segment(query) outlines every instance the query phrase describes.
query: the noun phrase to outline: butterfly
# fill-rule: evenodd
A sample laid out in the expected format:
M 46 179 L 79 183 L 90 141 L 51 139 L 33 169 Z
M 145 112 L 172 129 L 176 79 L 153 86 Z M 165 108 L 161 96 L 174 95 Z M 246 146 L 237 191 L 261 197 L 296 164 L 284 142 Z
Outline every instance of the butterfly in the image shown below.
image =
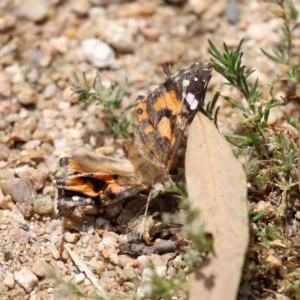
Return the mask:
M 155 185 L 171 181 L 172 177 L 170 171 L 173 167 L 176 156 L 181 145 L 183 136 L 198 110 L 199 103 L 203 100 L 212 70 L 212 63 L 195 63 L 183 69 L 172 75 L 167 64 L 163 64 L 163 70 L 166 77 L 165 81 L 146 96 L 140 96 L 136 99 L 134 107 L 137 124 L 134 140 L 124 141 L 123 148 L 126 159 L 121 160 L 99 155 L 80 148 L 75 150 L 71 157 L 61 157 L 60 165 L 68 168 L 68 174 L 64 177 L 58 178 L 57 182 L 58 190 L 58 209 L 61 215 L 69 218 L 73 213 L 76 207 L 91 205 L 97 200 L 102 207 L 107 207 L 117 215 L 116 210 L 112 209 L 115 204 L 119 204 L 128 199 L 134 198 L 138 195 L 142 198 L 153 189 Z M 141 205 L 136 210 L 141 209 Z M 119 208 L 119 213 L 123 208 Z

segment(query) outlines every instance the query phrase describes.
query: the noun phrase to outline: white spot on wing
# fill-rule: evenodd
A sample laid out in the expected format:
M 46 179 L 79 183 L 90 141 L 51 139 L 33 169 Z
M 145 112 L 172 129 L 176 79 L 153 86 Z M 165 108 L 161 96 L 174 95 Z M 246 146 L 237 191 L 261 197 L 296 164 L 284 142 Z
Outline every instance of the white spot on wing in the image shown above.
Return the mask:
M 195 99 L 191 105 L 190 104 L 190 109 L 193 110 L 197 109 L 198 105 L 198 100 Z
M 190 93 L 188 93 L 186 97 L 186 99 L 187 103 L 191 105 L 195 98 L 194 94 Z
M 186 100 L 189 105 L 189 106 L 191 110 L 195 110 L 198 106 L 198 100 L 195 99 L 195 95 L 191 93 L 188 93 L 186 97 Z
M 186 79 L 185 78 L 182 82 L 183 87 L 187 87 L 190 83 L 190 81 Z

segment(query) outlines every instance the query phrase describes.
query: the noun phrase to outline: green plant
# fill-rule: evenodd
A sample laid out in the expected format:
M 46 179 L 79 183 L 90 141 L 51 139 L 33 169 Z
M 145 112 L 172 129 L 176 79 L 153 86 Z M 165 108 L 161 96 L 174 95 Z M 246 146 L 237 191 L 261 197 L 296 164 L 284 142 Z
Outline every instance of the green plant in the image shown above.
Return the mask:
M 272 98 L 265 100 L 261 97 L 261 93 L 258 87 L 258 78 L 251 84 L 249 78 L 254 72 L 254 70 L 248 69 L 242 63 L 242 58 L 243 54 L 241 50 L 243 42 L 242 39 L 235 50 L 230 50 L 224 43 L 224 53 L 219 51 L 212 41 L 209 41 L 210 48 L 210 52 L 213 58 L 214 69 L 228 80 L 227 84 L 239 90 L 245 101 L 239 101 L 234 99 L 219 92 L 219 96 L 230 102 L 233 106 L 241 112 L 243 119 L 241 134 L 228 134 L 227 138 L 236 148 L 236 155 L 244 154 L 245 158 L 245 169 L 250 183 L 256 188 L 258 192 L 264 193 L 274 189 L 275 185 L 283 190 L 282 182 L 288 183 L 288 186 L 293 187 L 297 181 L 296 167 L 295 163 L 297 155 L 297 146 L 290 132 L 281 130 L 274 130 L 268 126 L 268 120 L 271 110 L 275 107 L 284 105 L 283 101 Z
M 187 285 L 185 280 L 177 278 L 167 279 L 168 278 L 163 278 L 154 272 L 151 278 L 151 285 L 153 289 L 152 294 L 149 298 L 154 300 L 157 299 L 173 299 L 174 295 L 176 295 L 176 291 L 180 290 L 182 291 L 186 291 Z
M 243 118 L 240 132 L 227 135 L 227 139 L 234 147 L 236 155 L 243 160 L 249 187 L 248 196 L 250 207 L 259 201 L 269 204 L 258 210 L 250 211 L 251 221 L 251 242 L 249 247 L 248 258 L 244 268 L 244 281 L 248 281 L 248 294 L 251 298 L 268 299 L 276 295 L 285 295 L 294 299 L 300 299 L 299 276 L 294 271 L 299 269 L 297 261 L 297 249 L 294 244 L 297 239 L 297 229 L 300 225 L 297 215 L 297 206 L 295 205 L 300 197 L 298 186 L 298 177 L 296 163 L 298 158 L 297 132 L 298 126 L 296 116 L 283 112 L 284 121 L 291 125 L 291 130 L 283 127 L 279 121 L 274 127 L 268 124 L 270 113 L 276 106 L 284 111 L 285 105 L 288 101 L 299 99 L 300 76 L 300 61 L 294 45 L 294 32 L 298 25 L 296 21 L 298 14 L 291 0 L 265 1 L 271 3 L 273 16 L 283 19 L 282 32 L 282 39 L 278 46 L 271 52 L 262 49 L 263 53 L 274 62 L 286 67 L 277 69 L 284 75 L 275 74 L 272 81 L 268 99 L 263 98 L 258 80 L 251 81 L 249 77 L 254 75 L 254 70 L 249 69 L 243 64 L 242 39 L 235 49 L 231 49 L 224 43 L 222 52 L 209 40 L 210 50 L 213 60 L 214 69 L 227 80 L 227 84 L 239 91 L 242 99 L 235 99 L 218 92 L 218 96 L 230 102 L 235 109 L 240 112 Z M 278 82 L 286 87 L 287 99 L 276 99 L 274 95 Z M 270 216 L 269 208 L 273 211 Z
M 210 52 L 213 57 L 214 69 L 229 81 L 227 84 L 239 90 L 246 101 L 245 103 L 236 100 L 228 96 L 219 95 L 241 111 L 244 119 L 243 128 L 245 135 L 233 135 L 227 136 L 231 143 L 238 147 L 243 148 L 249 146 L 253 147 L 257 156 L 262 158 L 269 156 L 266 144 L 267 126 L 266 126 L 269 114 L 271 109 L 276 106 L 281 105 L 281 103 L 272 99 L 263 104 L 261 100 L 261 93 L 258 89 L 258 78 L 251 87 L 248 80 L 249 76 L 255 71 L 247 68 L 242 63 L 242 55 L 241 48 L 244 40 L 241 40 L 235 50 L 230 50 L 224 42 L 224 53 L 220 52 L 213 43 L 213 42 L 209 40 Z
M 297 19 L 299 14 L 292 0 L 266 0 L 264 1 L 272 4 L 270 11 L 275 18 L 280 18 L 282 21 L 282 38 L 278 46 L 274 48 L 271 52 L 266 50 L 262 49 L 261 50 L 268 58 L 277 63 L 282 64 L 287 66 L 287 72 L 280 78 L 275 80 L 273 84 L 275 84 L 281 81 L 286 81 L 296 86 L 296 90 L 295 95 L 292 95 L 293 99 L 300 96 L 300 61 L 299 56 L 293 43 L 293 36 L 296 30 L 299 26 L 299 23 L 297 23 Z
M 120 112 L 120 105 L 123 99 L 125 94 L 125 90 L 121 87 L 117 85 L 106 86 L 103 82 L 99 73 L 98 72 L 91 86 L 86 79 L 85 73 L 80 76 L 75 75 L 74 79 L 74 83 L 72 91 L 78 96 L 78 100 L 83 103 L 88 103 L 95 102 L 100 105 L 106 110 L 108 117 L 108 123 L 111 130 L 118 136 L 125 137 L 129 137 L 129 128 L 130 122 Z

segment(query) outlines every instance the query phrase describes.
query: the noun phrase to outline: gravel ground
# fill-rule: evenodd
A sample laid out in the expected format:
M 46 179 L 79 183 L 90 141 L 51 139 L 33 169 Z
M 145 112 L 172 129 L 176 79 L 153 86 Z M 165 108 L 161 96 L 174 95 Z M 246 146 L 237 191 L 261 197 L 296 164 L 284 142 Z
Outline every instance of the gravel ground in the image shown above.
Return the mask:
M 105 128 L 101 107 L 93 104 L 87 107 L 78 103 L 71 90 L 74 73 L 86 73 L 88 79 L 94 78 L 97 69 L 101 69 L 103 81 L 125 85 L 127 91 L 123 106 L 133 103 L 137 95 L 144 94 L 162 81 L 161 63 L 166 61 L 185 66 L 197 61 L 209 61 L 207 38 L 219 45 L 225 42 L 230 46 L 236 46 L 241 38 L 245 38 L 244 48 L 246 64 L 257 69 L 256 75 L 263 86 L 269 83 L 269 78 L 275 76 L 274 65 L 261 54 L 260 48 L 268 49 L 279 41 L 280 20 L 269 18 L 268 7 L 264 2 L 250 1 L 200 1 L 170 1 L 155 0 L 151 1 L 93 0 L 64 1 L 60 0 L 2 0 L 0 4 L 0 78 L 0 204 L 0 299 L 60 299 L 55 281 L 50 278 L 46 266 L 52 266 L 59 278 L 78 284 L 81 289 L 89 293 L 94 291 L 95 287 L 66 251 L 62 251 L 64 260 L 60 259 L 60 248 L 62 237 L 62 222 L 55 207 L 56 191 L 54 175 L 58 167 L 58 158 L 81 146 L 106 154 L 121 155 L 120 149 L 115 147 L 114 139 L 109 135 L 99 135 Z M 97 279 L 99 284 L 106 292 L 129 296 L 137 290 L 138 280 L 146 280 L 149 260 L 153 260 L 159 274 L 173 273 L 180 258 L 173 253 L 147 256 L 143 255 L 136 258 L 118 254 L 118 243 L 123 237 L 113 232 L 102 230 L 92 230 L 86 233 L 65 232 L 66 243 L 80 259 L 86 263 Z M 225 105 L 221 111 L 220 120 L 224 129 L 235 129 L 237 118 L 231 106 Z M 210 84 L 209 96 L 220 87 L 223 79 L 215 73 Z M 138 288 L 138 294 L 143 296 L 143 288 Z

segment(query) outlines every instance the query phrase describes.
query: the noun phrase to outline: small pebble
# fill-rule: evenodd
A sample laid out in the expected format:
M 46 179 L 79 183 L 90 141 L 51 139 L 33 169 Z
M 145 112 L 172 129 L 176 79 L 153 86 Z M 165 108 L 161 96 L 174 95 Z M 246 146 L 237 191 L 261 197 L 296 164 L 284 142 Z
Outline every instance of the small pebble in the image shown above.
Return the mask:
M 123 287 L 125 292 L 131 292 L 136 290 L 136 286 L 135 283 L 126 281 L 126 282 L 123 283 Z
M 17 98 L 20 103 L 24 105 L 33 105 L 37 104 L 38 98 L 36 92 L 32 87 L 27 84 L 23 84 L 22 87 L 17 95 Z
M 19 3 L 21 4 L 17 6 L 18 8 L 17 13 L 18 15 L 26 18 L 31 21 L 38 22 L 42 21 L 46 18 L 49 11 L 49 3 L 51 3 L 47 0 L 24 0 Z
M 14 242 L 25 245 L 26 244 L 29 242 L 30 238 L 30 233 L 27 231 L 21 228 L 16 228 L 18 229 L 13 230 L 11 236 Z
M 0 71 L 0 96 L 7 97 L 9 97 L 11 94 L 12 90 L 11 83 L 9 78 L 5 73 Z
M 49 40 L 50 46 L 48 46 L 53 48 L 52 52 L 54 50 L 59 53 L 63 54 L 67 52 L 68 50 L 68 40 L 65 36 L 61 36 L 59 37 L 53 38 Z
M 196 0 L 189 0 L 189 6 L 190 6 L 192 11 L 198 14 L 201 14 L 209 8 L 209 1 L 207 0 L 200 0 L 202 1 Z
M 235 24 L 239 21 L 240 17 L 240 11 L 239 7 L 237 3 L 228 3 L 226 7 L 226 15 L 228 19 L 228 20 L 231 24 Z
M 5 15 L 1 18 L 0 19 L 0 32 L 4 32 L 8 30 L 10 30 L 14 28 L 16 24 L 16 17 L 12 15 L 8 14 L 6 15 Z
M 98 39 L 87 39 L 82 42 L 82 50 L 87 61 L 91 62 L 95 67 L 103 68 L 106 67 L 110 67 L 115 64 L 115 54 L 112 48 L 106 43 Z
M 61 258 L 60 253 L 60 252 L 57 248 L 55 244 L 50 244 L 49 247 L 49 249 L 48 249 L 50 252 L 52 256 L 55 260 L 57 260 Z M 61 257 L 64 259 L 66 258 Z
M 135 41 L 138 30 L 138 24 L 128 22 L 124 23 L 114 21 L 109 23 L 105 24 L 105 29 L 103 33 L 104 38 L 108 44 L 118 51 L 126 53 L 135 51 L 134 50 L 136 45 Z
M 75 275 L 74 280 L 75 283 L 78 284 L 82 283 L 85 279 L 85 277 L 84 273 L 79 273 Z
M 16 168 L 16 175 L 17 173 L 20 178 L 27 180 L 31 183 L 34 190 L 39 190 L 43 188 L 45 182 L 49 175 L 49 170 L 45 164 L 44 163 L 40 163 L 37 167 L 34 168 L 27 165 L 20 167 Z
M 0 188 L 0 209 L 4 209 L 3 210 L 7 209 L 11 209 L 14 205 L 12 201 L 8 201 L 4 195 L 3 194 Z M 0 226 L 7 226 L 3 224 L 3 225 Z
M 24 202 L 32 204 L 33 203 L 36 196 L 35 192 L 32 186 L 28 180 L 27 180 L 15 178 L 14 179 L 4 180 L 1 181 L 1 188 L 4 194 L 10 194 L 15 202 L 17 203 Z
M 29 74 L 26 74 L 26 77 L 30 82 L 35 83 L 38 81 L 39 77 L 39 72 L 37 68 L 34 68 L 27 73 Z
M 133 258 L 127 255 L 121 255 L 123 254 L 119 255 L 118 260 L 118 265 L 123 268 L 134 267 L 138 264 L 137 263 L 136 259 Z
M 129 2 L 121 6 L 123 8 L 118 10 L 118 17 L 123 18 L 129 18 L 133 17 L 144 16 L 144 17 L 153 15 L 156 11 L 158 7 L 158 6 L 157 2 L 153 1 L 154 2 L 148 1 L 144 2 L 132 1 L 134 2 Z
M 78 234 L 69 232 L 66 232 L 64 236 L 65 241 L 69 243 L 73 244 L 78 240 L 79 236 Z
M 36 259 L 30 269 L 37 277 L 41 279 L 45 278 L 47 274 L 48 274 L 51 267 L 50 266 L 50 265 L 45 262 L 38 259 Z
M 123 280 L 127 281 L 131 281 L 137 278 L 138 278 L 137 270 L 131 267 L 125 267 L 121 273 L 120 272 L 120 276 Z
M 86 16 L 88 14 L 91 7 L 91 4 L 89 0 L 76 0 L 78 1 L 73 1 L 71 4 L 71 8 L 74 13 L 75 13 L 80 17 Z
M 47 86 L 46 87 L 44 91 L 44 97 L 47 99 L 51 98 L 56 94 L 57 90 L 57 88 L 55 84 L 53 83 L 51 84 L 50 84 Z
M 16 271 L 14 274 L 14 278 L 17 283 L 26 290 L 27 293 L 30 293 L 38 284 L 38 279 L 29 269 L 25 268 L 24 268 L 19 271 Z
M 35 199 L 33 204 L 33 208 L 36 213 L 41 215 L 52 214 L 54 210 L 54 202 L 51 197 L 46 195 L 41 197 L 40 196 L 36 199 Z
M 5 275 L 4 282 L 3 280 L 4 285 L 11 289 L 13 289 L 15 286 L 15 281 L 14 276 L 13 274 L 9 272 L 9 273 Z
M 1 143 L 0 144 L 0 161 L 5 160 L 7 160 L 9 157 L 11 152 L 9 148 L 5 145 Z
M 118 255 L 116 251 L 114 252 L 109 255 L 109 261 L 115 265 L 118 265 Z

